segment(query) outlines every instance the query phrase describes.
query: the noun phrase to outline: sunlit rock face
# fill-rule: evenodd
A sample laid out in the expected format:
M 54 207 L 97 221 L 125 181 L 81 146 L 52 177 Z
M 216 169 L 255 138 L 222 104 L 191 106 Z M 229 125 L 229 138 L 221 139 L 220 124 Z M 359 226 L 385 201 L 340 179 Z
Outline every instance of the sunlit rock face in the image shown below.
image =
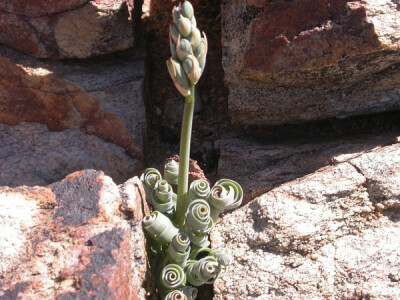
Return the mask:
M 227 83 L 230 91 L 229 106 L 232 121 L 239 124 L 256 125 L 294 123 L 313 120 L 381 112 L 400 108 L 400 27 L 399 23 L 400 13 L 397 1 L 385 0 L 353 1 L 342 0 L 328 1 L 322 0 L 266 1 L 255 1 L 236 0 L 222 2 L 222 27 L 223 61 Z
M 71 174 L 61 181 L 46 187 L 34 187 L 0 188 L 0 225 L 2 229 L 0 233 L 0 298 L 5 299 L 21 298 L 26 299 L 69 299 L 94 297 L 105 299 L 144 299 L 148 282 L 147 257 L 145 247 L 145 241 L 140 220 L 148 209 L 141 197 L 144 192 L 139 179 L 135 177 L 118 187 L 111 178 L 98 171 L 85 170 Z
M 31 1 L 3 1 L 0 5 L 0 43 L 34 56 L 44 58 L 83 58 L 110 53 L 132 47 L 134 39 L 132 23 L 129 18 L 129 13 L 126 1 L 103 0 L 99 1 L 76 0 L 66 1 Z
M 400 241 L 397 237 L 400 233 L 399 215 L 400 195 L 400 144 L 397 143 L 382 147 L 375 147 L 340 163 L 322 168 L 311 174 L 281 185 L 258 197 L 243 207 L 222 218 L 211 233 L 212 246 L 232 254 L 234 258 L 229 270 L 214 285 L 215 299 L 349 299 L 362 298 L 395 299 L 400 297 L 399 277 L 400 261 Z
M 138 174 L 143 167 L 142 154 L 146 128 L 145 110 L 142 90 L 144 79 L 144 54 L 134 54 L 130 51 L 116 55 L 79 61 L 44 61 L 25 55 L 1 45 L 0 53 L 0 185 L 14 186 L 23 185 L 44 185 L 60 180 L 70 173 L 87 168 L 100 169 L 120 184 L 134 174 Z

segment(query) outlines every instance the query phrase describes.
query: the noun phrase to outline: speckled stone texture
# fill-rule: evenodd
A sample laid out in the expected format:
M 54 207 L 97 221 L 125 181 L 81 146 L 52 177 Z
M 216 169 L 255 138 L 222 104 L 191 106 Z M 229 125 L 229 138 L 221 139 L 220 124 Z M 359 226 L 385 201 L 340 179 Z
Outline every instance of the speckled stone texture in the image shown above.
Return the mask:
M 144 299 L 148 282 L 147 273 L 147 258 L 145 250 L 145 241 L 140 222 L 147 207 L 142 200 L 143 190 L 139 178 L 133 178 L 118 188 L 112 180 L 101 172 L 92 170 L 87 170 L 71 174 L 61 181 L 46 187 L 21 187 L 13 188 L 1 187 L 0 192 L 0 224 L 2 229 L 0 233 L 0 299 Z
M 125 0 L 99 0 L 89 1 L 85 0 L 65 1 L 38 1 L 34 0 L 22 1 L 6 1 L 0 2 L 0 43 L 37 57 L 46 58 L 81 58 L 110 53 L 132 47 L 134 39 L 132 23 L 129 19 L 128 7 Z
M 398 134 L 370 135 L 325 139 L 303 140 L 299 139 L 278 143 L 256 141 L 248 138 L 234 138 L 220 141 L 220 156 L 218 164 L 218 178 L 230 178 L 240 183 L 244 191 L 244 204 L 280 185 L 311 173 L 323 167 L 344 162 L 366 153 L 370 152 L 385 146 L 399 142 Z
M 41 61 L 1 46 L 0 51 L 0 122 L 3 129 L 0 134 L 0 185 L 16 186 L 25 184 L 30 185 L 51 183 L 61 179 L 72 172 L 87 168 L 102 169 L 119 183 L 123 182 L 142 169 L 142 154 L 146 128 L 145 109 L 142 91 L 144 79 L 144 54 L 139 51 L 135 53 L 131 51 L 107 57 L 82 61 Z M 49 166 L 46 171 L 45 164 Z
M 400 295 L 400 241 L 398 237 L 400 233 L 400 143 L 376 149 L 333 166 L 324 167 L 312 174 L 282 185 L 255 199 L 245 206 L 222 218 L 211 233 L 212 245 L 233 255 L 234 261 L 230 268 L 214 285 L 215 299 L 398 299 Z
M 386 0 L 351 1 L 343 0 L 295 0 L 291 1 L 247 0 L 234 0 L 222 2 L 222 28 L 223 62 L 226 80 L 229 90 L 229 109 L 233 123 L 247 125 L 267 125 L 292 123 L 336 117 L 376 113 L 400 108 L 400 13 L 398 1 Z

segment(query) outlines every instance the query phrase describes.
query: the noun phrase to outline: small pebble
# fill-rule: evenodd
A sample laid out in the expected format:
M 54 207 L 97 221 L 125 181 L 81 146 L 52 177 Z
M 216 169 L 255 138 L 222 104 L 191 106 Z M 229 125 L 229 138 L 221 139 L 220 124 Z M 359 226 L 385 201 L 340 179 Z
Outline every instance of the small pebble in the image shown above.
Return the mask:
M 315 261 L 316 260 L 318 259 L 318 255 L 316 254 L 311 254 L 310 258 Z
M 366 206 L 362 208 L 362 212 L 365 213 L 370 213 L 372 211 L 370 207 Z

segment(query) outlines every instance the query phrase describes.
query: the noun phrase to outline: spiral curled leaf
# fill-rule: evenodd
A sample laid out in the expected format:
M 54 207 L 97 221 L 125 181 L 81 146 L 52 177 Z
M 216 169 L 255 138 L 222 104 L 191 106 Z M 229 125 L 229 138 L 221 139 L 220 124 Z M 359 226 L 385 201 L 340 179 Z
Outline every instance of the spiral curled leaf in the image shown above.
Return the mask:
M 162 179 L 161 173 L 156 169 L 152 168 L 147 168 L 141 176 L 140 179 L 143 183 L 146 195 L 146 199 L 150 204 L 151 202 L 151 193 L 155 186 L 158 181 Z
M 190 240 L 187 234 L 183 232 L 181 232 L 174 237 L 170 245 L 177 251 L 181 251 L 179 252 L 185 251 L 189 248 L 190 244 Z
M 207 247 L 199 247 L 201 248 L 196 248 L 191 251 L 189 258 L 189 259 L 194 260 L 199 260 L 199 257 L 197 256 L 208 256 L 213 250 Z
M 190 203 L 187 212 L 187 226 L 194 232 L 202 233 L 206 233 L 210 232 L 214 224 L 214 222 L 210 215 L 210 207 L 207 201 L 200 199 L 196 199 Z
M 218 276 L 221 270 L 220 266 L 215 258 L 211 256 L 207 256 L 194 263 L 190 261 L 185 269 L 187 279 L 190 284 L 194 286 L 199 286 L 203 284 L 210 284 L 214 282 Z
M 190 240 L 195 246 L 200 247 L 207 247 L 210 245 L 208 233 L 201 233 L 193 231 L 192 228 L 187 225 L 186 224 L 185 231 L 189 237 Z
M 209 198 L 209 202 L 212 209 L 211 216 L 215 221 L 218 217 L 218 215 L 226 210 L 231 209 L 238 207 L 241 203 L 243 198 L 243 191 L 240 185 L 235 181 L 228 179 L 222 179 L 218 180 L 211 190 L 211 193 Z
M 168 250 L 168 258 L 170 262 L 183 266 L 185 265 L 188 258 L 189 258 L 190 252 L 190 240 L 187 234 L 182 232 L 178 234 L 174 237 L 169 245 Z
M 164 177 L 167 182 L 172 185 L 176 185 L 178 184 L 179 170 L 179 163 L 174 160 L 171 160 L 165 165 L 164 170 Z
M 173 290 L 173 291 L 167 294 L 164 298 L 164 300 L 185 300 L 189 299 L 187 297 L 182 291 L 178 290 Z
M 197 296 L 198 290 L 195 288 L 190 286 L 186 286 L 180 290 L 184 293 L 188 300 L 194 300 Z
M 186 278 L 184 270 L 179 265 L 173 264 L 167 264 L 163 269 L 160 275 L 160 280 L 161 284 L 165 289 L 170 290 L 177 289 L 184 286 L 186 283 Z
M 220 251 L 216 250 L 212 250 L 209 254 L 211 256 L 215 257 L 220 266 L 225 266 L 225 267 L 231 264 L 232 260 L 232 257 L 229 255 Z
M 224 266 L 225 267 L 231 264 L 232 260 L 231 256 L 222 252 L 218 250 L 213 250 L 209 248 L 205 247 L 203 248 L 197 248 L 193 250 L 190 254 L 189 259 L 193 260 L 197 260 L 199 255 L 200 256 L 211 256 L 215 258 L 220 266 Z
M 176 195 L 173 191 L 172 187 L 168 183 L 166 180 L 159 180 L 156 184 L 151 194 L 151 203 L 154 207 L 157 210 L 163 213 L 172 214 L 174 211 L 175 207 Z
M 201 199 L 206 200 L 209 198 L 210 192 L 210 186 L 208 182 L 203 179 L 199 179 L 192 182 L 189 188 L 188 195 L 188 203 L 189 203 L 196 199 Z
M 179 231 L 172 223 L 170 219 L 158 211 L 154 211 L 154 212 L 147 216 L 143 220 L 143 226 L 145 230 L 153 239 L 162 244 L 170 243 L 172 241 L 173 237 L 177 235 Z
M 234 198 L 232 203 L 226 207 L 225 206 L 225 210 L 233 209 L 239 207 L 242 202 L 243 198 L 243 192 L 242 188 L 236 181 L 228 179 L 222 179 L 218 181 L 217 180 L 216 185 L 220 185 L 226 188 L 227 189 L 231 189 L 231 187 L 234 191 Z
M 211 209 L 211 214 L 210 214 L 213 220 L 216 221 L 220 213 L 223 213 L 226 208 L 227 207 L 234 202 L 234 192 L 233 188 L 228 188 L 227 190 L 224 186 L 220 185 L 214 185 L 211 190 L 209 200 L 210 205 Z

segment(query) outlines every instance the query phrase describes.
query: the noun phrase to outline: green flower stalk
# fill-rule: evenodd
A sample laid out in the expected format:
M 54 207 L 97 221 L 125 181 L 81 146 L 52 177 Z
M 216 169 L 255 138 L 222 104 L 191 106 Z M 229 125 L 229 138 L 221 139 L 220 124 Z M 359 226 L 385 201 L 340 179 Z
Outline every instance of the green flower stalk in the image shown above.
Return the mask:
M 185 98 L 184 111 L 181 134 L 179 171 L 177 197 L 176 220 L 178 227 L 183 228 L 184 224 L 184 214 L 186 209 L 186 205 L 188 188 L 188 181 L 190 146 L 193 116 L 195 101 L 195 85 L 200 78 L 204 70 L 208 48 L 208 44 L 206 36 L 203 31 L 203 38 L 197 26 L 192 5 L 187 0 L 172 10 L 173 23 L 170 27 L 169 39 L 170 41 L 171 57 L 167 62 L 168 71 L 176 88 Z

